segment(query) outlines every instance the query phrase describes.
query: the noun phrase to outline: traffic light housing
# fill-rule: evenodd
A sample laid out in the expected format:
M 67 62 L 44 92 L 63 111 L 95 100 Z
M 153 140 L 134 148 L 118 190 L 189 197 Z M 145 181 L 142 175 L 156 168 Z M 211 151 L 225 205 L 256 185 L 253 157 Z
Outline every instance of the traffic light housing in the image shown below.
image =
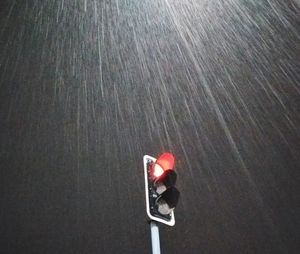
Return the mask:
M 174 209 L 177 205 L 180 193 L 175 187 L 177 175 L 174 169 L 175 157 L 170 153 L 164 153 L 157 159 L 147 155 L 145 155 L 143 160 L 144 162 L 145 186 L 146 200 L 146 207 L 147 213 L 150 219 L 156 221 L 163 223 L 167 225 L 171 226 L 175 225 Z

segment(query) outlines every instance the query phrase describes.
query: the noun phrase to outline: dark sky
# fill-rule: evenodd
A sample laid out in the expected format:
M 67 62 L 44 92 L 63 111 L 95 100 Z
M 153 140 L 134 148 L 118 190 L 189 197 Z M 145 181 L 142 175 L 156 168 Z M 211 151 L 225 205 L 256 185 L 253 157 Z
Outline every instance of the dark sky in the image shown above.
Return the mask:
M 109 253 L 151 253 L 150 230 L 146 217 L 142 158 L 145 153 L 155 157 L 166 151 L 174 152 L 177 159 L 178 188 L 182 193 L 176 212 L 176 227 L 160 226 L 162 253 L 183 254 L 298 253 L 300 240 L 300 198 L 299 185 L 300 155 L 300 45 L 300 1 L 264 0 L 116 0 L 112 1 L 90 0 L 2 0 L 0 4 L 0 254 Z

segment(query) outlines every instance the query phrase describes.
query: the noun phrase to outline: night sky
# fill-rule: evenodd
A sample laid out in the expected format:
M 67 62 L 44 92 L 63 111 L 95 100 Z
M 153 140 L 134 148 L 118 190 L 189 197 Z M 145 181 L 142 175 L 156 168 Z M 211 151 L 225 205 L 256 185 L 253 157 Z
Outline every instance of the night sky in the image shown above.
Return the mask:
M 161 253 L 184 254 L 298 253 L 300 246 L 300 187 L 300 4 L 299 0 L 57 0 L 1 0 L 0 5 L 0 254 L 42 254 L 151 253 L 150 230 L 146 217 L 143 166 L 143 155 L 147 154 L 156 157 L 168 150 L 176 155 L 177 187 L 182 194 L 175 211 L 176 223 L 174 227 L 160 225 Z

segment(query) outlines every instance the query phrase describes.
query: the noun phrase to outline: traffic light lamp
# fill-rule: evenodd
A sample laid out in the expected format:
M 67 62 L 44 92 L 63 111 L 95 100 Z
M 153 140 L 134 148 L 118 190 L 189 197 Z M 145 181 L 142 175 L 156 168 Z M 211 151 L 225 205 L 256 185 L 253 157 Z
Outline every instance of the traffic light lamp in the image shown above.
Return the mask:
M 146 195 L 146 205 L 147 213 L 150 219 L 172 226 L 175 224 L 174 209 L 177 205 L 180 193 L 175 187 L 177 175 L 174 169 L 175 157 L 170 153 L 164 153 L 157 159 L 147 155 L 144 156 L 145 189 Z

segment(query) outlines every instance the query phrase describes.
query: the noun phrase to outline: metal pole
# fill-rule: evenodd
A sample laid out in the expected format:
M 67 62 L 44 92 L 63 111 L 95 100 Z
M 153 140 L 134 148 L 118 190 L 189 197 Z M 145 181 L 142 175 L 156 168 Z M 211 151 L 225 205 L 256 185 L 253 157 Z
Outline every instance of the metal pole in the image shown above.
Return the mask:
M 152 248 L 152 253 L 154 254 L 158 254 L 162 253 L 160 251 L 160 246 L 159 231 L 158 224 L 157 226 L 156 222 L 152 221 L 150 223 L 151 232 Z

